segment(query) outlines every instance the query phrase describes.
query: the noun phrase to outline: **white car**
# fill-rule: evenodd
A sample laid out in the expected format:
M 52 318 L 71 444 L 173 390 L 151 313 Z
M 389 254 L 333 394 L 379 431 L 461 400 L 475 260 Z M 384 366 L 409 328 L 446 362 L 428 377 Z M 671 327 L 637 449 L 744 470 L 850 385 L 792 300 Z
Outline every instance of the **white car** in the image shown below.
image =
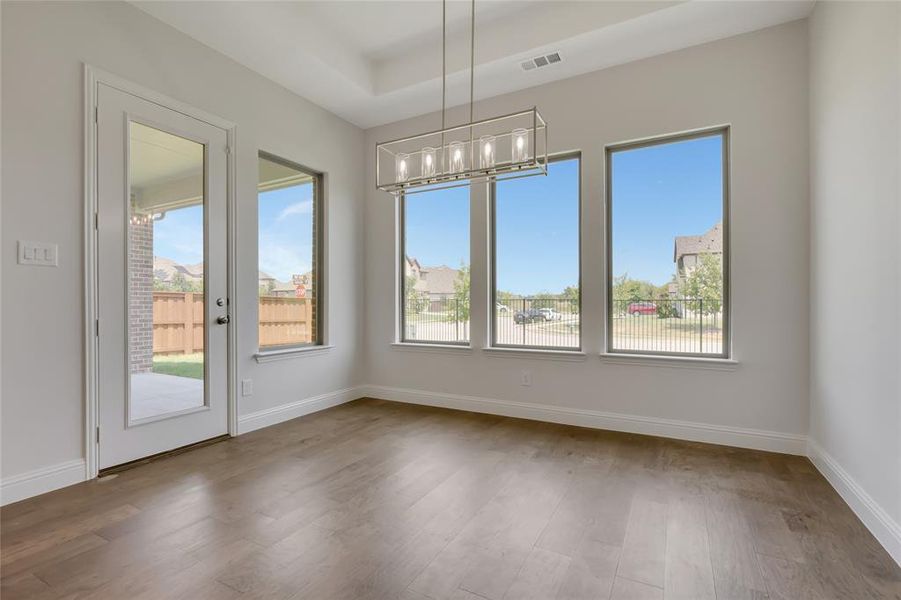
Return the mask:
M 509 312 L 509 307 L 497 301 L 496 306 L 496 310 L 498 313 L 505 312 Z
M 549 321 L 558 320 L 562 318 L 561 314 L 550 308 L 541 308 L 540 311 L 545 317 L 545 320 Z

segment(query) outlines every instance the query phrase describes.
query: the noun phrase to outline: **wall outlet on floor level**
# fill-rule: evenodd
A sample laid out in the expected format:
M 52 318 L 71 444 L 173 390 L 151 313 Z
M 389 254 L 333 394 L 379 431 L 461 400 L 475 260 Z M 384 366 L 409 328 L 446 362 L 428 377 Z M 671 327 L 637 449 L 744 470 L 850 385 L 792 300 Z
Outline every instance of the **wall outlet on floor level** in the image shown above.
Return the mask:
M 532 386 L 532 376 L 531 371 L 527 370 L 521 370 L 520 382 L 522 386 Z
M 242 396 L 253 396 L 253 379 L 242 379 Z

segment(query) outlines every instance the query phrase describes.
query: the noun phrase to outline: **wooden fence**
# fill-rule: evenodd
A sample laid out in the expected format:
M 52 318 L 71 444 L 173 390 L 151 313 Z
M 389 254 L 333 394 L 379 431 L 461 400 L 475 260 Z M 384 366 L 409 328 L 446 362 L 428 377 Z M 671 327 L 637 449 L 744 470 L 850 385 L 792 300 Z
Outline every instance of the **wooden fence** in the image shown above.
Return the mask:
M 202 293 L 153 291 L 153 351 L 154 355 L 179 354 L 191 354 L 203 351 L 203 337 L 204 298 Z M 259 347 L 306 343 L 312 341 L 313 327 L 313 302 L 307 298 L 265 296 L 259 298 Z

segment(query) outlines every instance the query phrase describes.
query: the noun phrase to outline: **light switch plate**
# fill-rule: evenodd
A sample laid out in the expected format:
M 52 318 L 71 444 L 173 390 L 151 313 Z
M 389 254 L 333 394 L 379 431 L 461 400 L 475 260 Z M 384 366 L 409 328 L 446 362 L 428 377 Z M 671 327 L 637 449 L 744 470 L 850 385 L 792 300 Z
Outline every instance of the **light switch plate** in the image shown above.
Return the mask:
M 253 396 L 253 379 L 243 379 L 241 383 L 242 383 L 242 396 Z
M 18 264 L 33 266 L 50 266 L 54 267 L 58 266 L 58 245 L 51 243 L 19 240 L 18 243 Z

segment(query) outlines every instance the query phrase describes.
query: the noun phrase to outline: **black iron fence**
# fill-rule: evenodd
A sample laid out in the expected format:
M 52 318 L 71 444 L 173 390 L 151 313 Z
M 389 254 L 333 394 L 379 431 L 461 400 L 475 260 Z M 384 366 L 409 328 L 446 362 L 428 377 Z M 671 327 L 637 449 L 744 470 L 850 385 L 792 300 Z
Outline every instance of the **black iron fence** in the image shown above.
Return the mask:
M 721 354 L 723 350 L 723 329 L 722 300 L 711 299 L 665 298 L 661 299 L 613 300 L 611 316 L 611 349 L 646 352 L 698 354 Z
M 494 345 L 523 347 L 576 349 L 580 347 L 580 311 L 578 299 L 570 297 L 537 297 L 509 298 L 497 301 L 495 311 Z
M 452 343 L 467 343 L 469 339 L 469 302 L 452 297 L 444 298 L 408 298 L 405 304 L 403 321 L 404 325 L 403 338 L 406 341 Z
M 723 302 L 709 299 L 668 299 L 613 300 L 611 308 L 610 350 L 680 354 L 723 354 Z M 497 346 L 572 349 L 580 348 L 580 309 L 578 300 L 570 297 L 535 297 L 499 299 L 494 308 L 493 344 Z M 407 299 L 404 309 L 403 339 L 407 341 L 445 343 L 468 343 L 470 336 L 470 303 L 453 298 L 424 298 Z

